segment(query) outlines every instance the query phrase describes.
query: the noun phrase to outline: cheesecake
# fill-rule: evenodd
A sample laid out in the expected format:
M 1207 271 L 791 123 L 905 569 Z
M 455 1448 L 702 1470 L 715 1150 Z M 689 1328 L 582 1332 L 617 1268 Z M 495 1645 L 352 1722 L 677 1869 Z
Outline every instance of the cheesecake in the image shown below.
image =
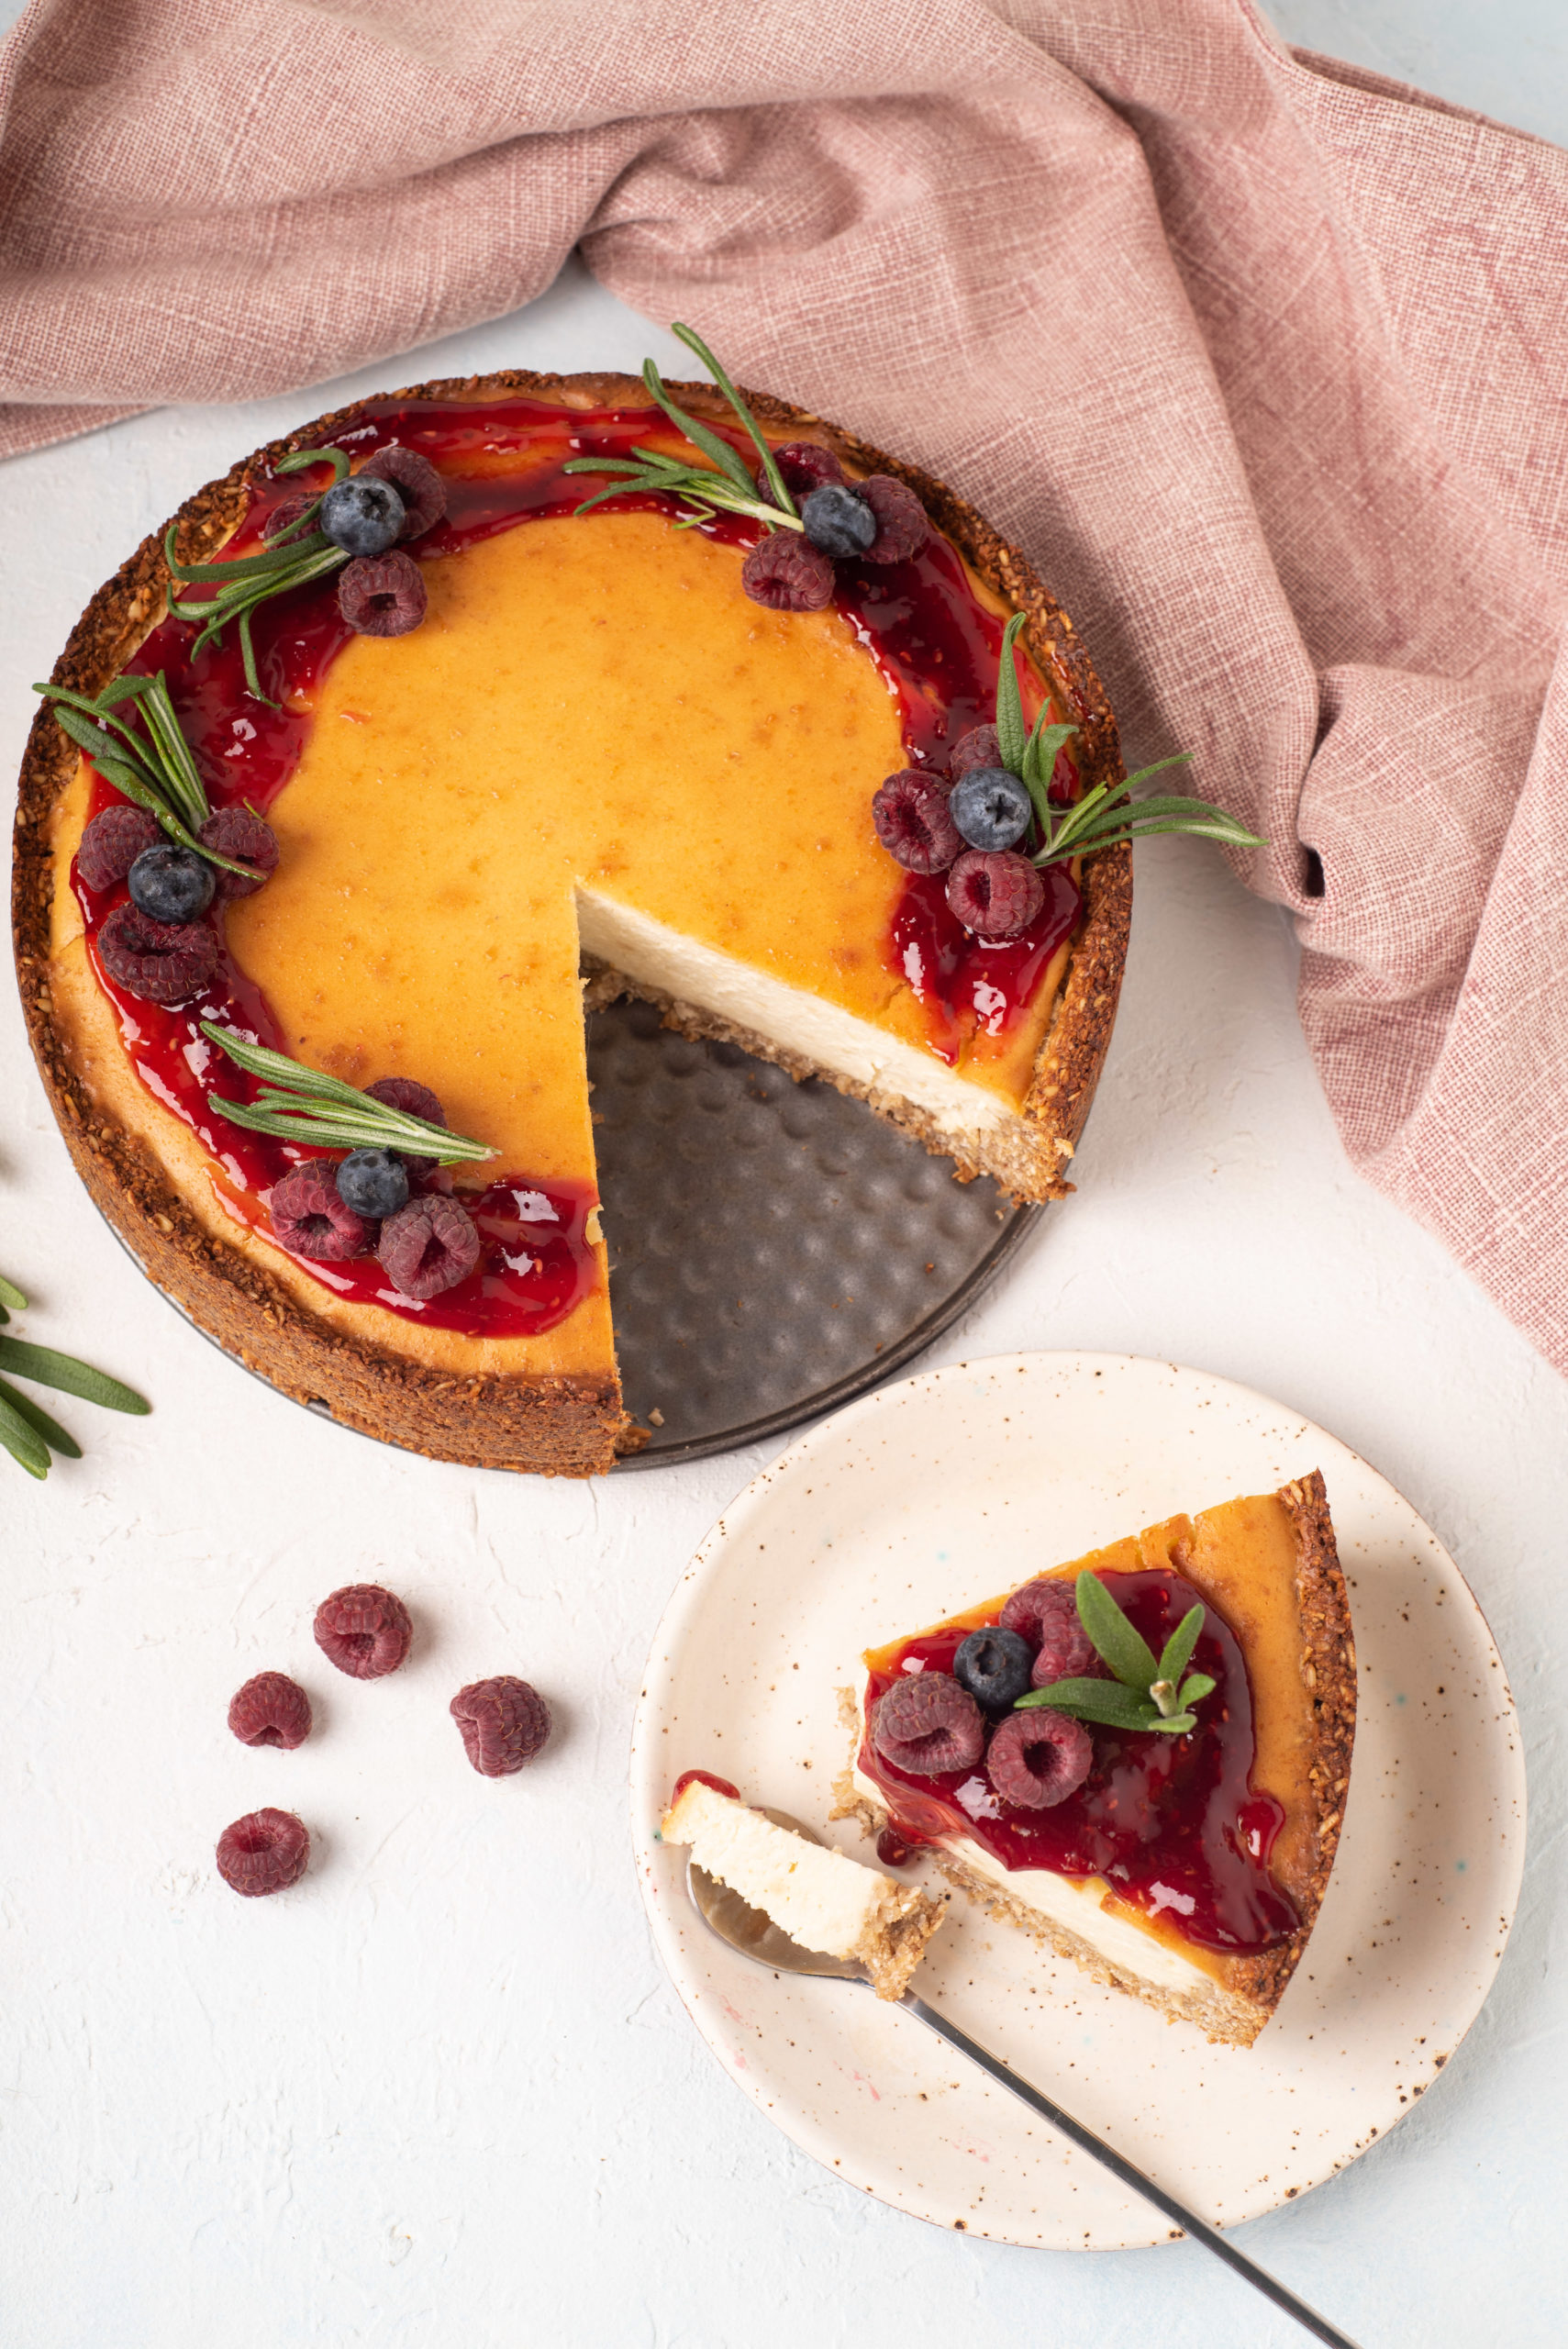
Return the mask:
M 777 1823 L 743 1801 L 726 1780 L 693 1771 L 680 1778 L 659 1828 L 663 1842 L 688 1847 L 693 1864 L 740 1895 L 801 1948 L 859 1964 L 880 1998 L 899 1999 L 945 1911 L 944 1903 Z
M 853 1758 L 837 1787 L 835 1817 L 857 1816 L 867 1832 L 927 1850 L 943 1875 L 973 1900 L 1095 1977 L 1228 2043 L 1249 2046 L 1273 2013 L 1308 1941 L 1330 1877 L 1349 1788 L 1355 1720 L 1355 1662 L 1348 1602 L 1322 1477 L 1315 1472 L 1277 1490 L 1171 1519 L 866 1654 L 857 1689 L 844 1695 L 852 1727 Z
M 643 1441 L 621 1406 L 585 1057 L 584 1009 L 628 992 L 658 1005 L 668 1023 L 825 1080 L 1022 1200 L 1060 1198 L 1107 1047 L 1127 948 L 1131 887 L 1128 844 L 1051 867 L 1022 933 L 989 939 L 954 918 L 942 877 L 895 861 L 870 814 L 885 778 L 915 787 L 995 722 L 1005 628 L 1022 615 L 1015 673 L 1025 721 L 1073 728 L 1051 778 L 1070 800 L 1122 777 L 1113 718 L 1085 647 L 1022 556 L 940 483 L 796 407 L 746 395 L 767 447 L 813 451 L 855 498 L 886 484 L 920 514 L 921 543 L 897 560 L 839 560 L 817 608 L 770 608 L 751 578 L 763 525 L 643 493 L 578 509 L 640 450 L 693 452 L 640 381 L 517 373 L 418 387 L 327 416 L 201 490 L 94 598 L 55 670 L 51 687 L 92 697 L 120 677 L 161 678 L 230 859 L 186 979 L 152 978 L 159 926 L 137 930 L 123 873 L 93 853 L 107 814 L 136 826 L 108 774 L 41 708 L 20 780 L 14 904 L 20 989 L 50 1102 L 86 1188 L 148 1275 L 201 1330 L 284 1391 L 367 1433 L 440 1458 L 517 1470 L 593 1475 Z M 236 1122 L 224 1105 L 251 1097 L 212 1036 L 216 1028 L 377 1098 L 390 1082 L 489 1157 L 417 1177 L 478 1235 L 454 1286 L 413 1295 L 375 1252 L 310 1253 L 309 1215 L 275 1212 L 284 1179 L 331 1164 Z M 351 602 L 348 576 L 308 578 L 214 634 L 188 614 L 220 571 L 301 543 L 294 510 L 321 483 L 310 450 L 344 477 L 434 481 L 417 537 L 384 559 L 402 584 Z M 687 415 L 744 451 L 733 407 L 706 385 L 673 385 Z M 263 887 L 243 862 L 270 833 Z

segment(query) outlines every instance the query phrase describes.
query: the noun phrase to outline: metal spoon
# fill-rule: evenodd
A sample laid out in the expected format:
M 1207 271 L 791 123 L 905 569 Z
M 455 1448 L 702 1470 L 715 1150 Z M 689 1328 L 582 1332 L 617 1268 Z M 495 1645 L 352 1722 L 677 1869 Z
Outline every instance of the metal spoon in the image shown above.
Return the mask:
M 907 1990 L 897 2002 L 1129 2188 L 1220 2259 L 1330 2349 L 1357 2349 L 1357 2344 L 1250 2259 L 1218 2231 L 1190 2210 L 1049 2098 L 1017 2076 L 1010 2068 L 913 1992 Z M 687 1863 L 687 1890 L 699 1915 L 712 1932 L 737 1953 L 776 1972 L 867 1983 L 859 1964 L 804 1949 L 740 1896 L 693 1863 Z M 781 1810 L 763 1809 L 763 1815 L 779 1826 L 817 1844 L 824 1839 Z

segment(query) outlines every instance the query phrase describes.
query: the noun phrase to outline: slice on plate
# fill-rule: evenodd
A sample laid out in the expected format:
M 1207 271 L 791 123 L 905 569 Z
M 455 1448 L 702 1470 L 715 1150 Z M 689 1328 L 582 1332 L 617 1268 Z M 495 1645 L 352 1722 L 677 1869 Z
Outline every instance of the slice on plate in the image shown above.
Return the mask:
M 941 1871 L 969 1896 L 1109 1984 L 1236 2045 L 1249 2045 L 1273 2014 L 1312 1932 L 1333 1865 L 1349 1785 L 1355 1719 L 1355 1662 L 1347 1598 L 1322 1477 L 1316 1472 L 1278 1490 L 1173 1519 L 868 1653 L 853 1705 L 855 1748 L 834 1812 L 931 1849 Z
M 795 1832 L 743 1802 L 726 1782 L 698 1772 L 682 1776 L 660 1824 L 663 1842 L 690 1847 L 693 1862 L 761 1911 L 802 1948 L 860 1963 L 879 1997 L 898 1999 L 945 1913 L 945 1904 Z

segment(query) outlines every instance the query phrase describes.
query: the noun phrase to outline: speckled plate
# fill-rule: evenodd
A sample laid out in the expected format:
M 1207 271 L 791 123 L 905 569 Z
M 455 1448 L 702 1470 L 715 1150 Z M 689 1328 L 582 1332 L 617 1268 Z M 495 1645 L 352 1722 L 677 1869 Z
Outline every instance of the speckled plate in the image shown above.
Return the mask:
M 679 1584 L 654 1644 L 634 1734 L 630 1800 L 639 1873 L 655 1940 L 681 1998 L 724 2069 L 797 2144 L 851 2184 L 928 2221 L 1027 2245 L 1110 2249 L 1166 2240 L 1166 2225 L 906 2015 L 852 1987 L 771 1976 L 714 1942 L 685 1901 L 681 1854 L 658 1842 L 655 1825 L 673 1776 L 691 1765 L 721 1771 L 750 1795 L 817 1824 L 844 1851 L 870 1856 L 852 1823 L 827 1827 L 830 1782 L 846 1756 L 834 1698 L 864 1648 L 1157 1520 L 1323 1469 L 1350 1590 L 1360 1665 L 1360 1715 L 1351 1787 L 1338 1862 L 1309 1949 L 1278 2010 L 1251 2051 L 1222 2047 L 1089 1979 L 960 1898 L 921 1971 L 922 1992 L 1214 2222 L 1233 2224 L 1299 2195 L 1352 2160 L 1426 2092 L 1475 2017 L 1494 1977 L 1516 1905 L 1524 1853 L 1525 1772 L 1512 1699 L 1485 1620 L 1453 1563 L 1408 1504 L 1346 1446 L 1274 1402 L 1202 1373 L 1124 1356 L 1051 1353 L 962 1364 L 881 1389 L 808 1434 L 728 1509 Z

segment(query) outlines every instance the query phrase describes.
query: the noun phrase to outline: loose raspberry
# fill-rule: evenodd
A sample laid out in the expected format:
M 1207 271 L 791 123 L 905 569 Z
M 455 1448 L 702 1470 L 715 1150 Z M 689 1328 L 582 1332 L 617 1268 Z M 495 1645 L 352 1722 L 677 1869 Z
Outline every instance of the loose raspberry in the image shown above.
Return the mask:
M 311 1845 L 307 1829 L 295 1814 L 268 1807 L 239 1819 L 226 1829 L 217 1842 L 216 1855 L 219 1874 L 234 1891 L 245 1897 L 261 1897 L 290 1887 L 306 1872 Z
M 985 1767 L 993 1787 L 1006 1802 L 1028 1809 L 1052 1808 L 1073 1793 L 1086 1780 L 1093 1760 L 1093 1744 L 1086 1728 L 1077 1720 L 1049 1708 L 1037 1708 L 1012 1714 L 998 1724 L 991 1742 Z
M 264 821 L 244 807 L 236 805 L 216 810 L 201 827 L 196 838 L 217 853 L 255 865 L 268 875 L 277 867 L 279 852 L 275 835 Z M 216 893 L 219 900 L 232 900 L 251 895 L 264 884 L 217 866 L 214 868 Z
M 972 769 L 1003 766 L 998 731 L 993 724 L 969 729 L 954 745 L 949 756 L 950 772 L 955 783 Z
M 343 620 L 358 632 L 378 637 L 397 637 L 417 628 L 425 617 L 428 597 L 423 574 L 412 557 L 395 550 L 380 556 L 355 558 L 339 574 L 338 603 Z
M 1098 1669 L 1098 1656 L 1078 1616 L 1073 1586 L 1057 1577 L 1040 1576 L 1022 1586 L 1008 1597 L 999 1618 L 1001 1627 L 1020 1633 L 1037 1651 L 1032 1672 L 1032 1686 L 1044 1687 L 1058 1680 L 1087 1675 Z
M 785 485 L 798 505 L 814 490 L 823 486 L 846 484 L 846 477 L 842 464 L 831 450 L 808 440 L 783 444 L 773 450 L 773 459 Z M 764 473 L 758 472 L 757 484 L 760 496 L 771 504 L 773 495 Z
M 1013 851 L 986 852 L 969 850 L 957 859 L 950 873 L 946 897 L 951 909 L 966 928 L 984 940 L 999 943 L 1022 935 L 1043 908 L 1046 889 L 1038 870 L 1028 858 Z
M 248 1746 L 273 1746 L 294 1751 L 308 1737 L 313 1721 L 308 1697 L 295 1682 L 282 1673 L 267 1670 L 246 1682 L 229 1702 L 227 1723 L 234 1735 Z
M 480 1258 L 482 1245 L 478 1230 L 465 1210 L 451 1197 L 438 1194 L 417 1197 L 383 1225 L 376 1255 L 402 1295 L 422 1301 L 455 1286 L 473 1272 Z
M 281 1244 L 293 1253 L 314 1261 L 331 1262 L 344 1260 L 368 1252 L 373 1230 L 344 1203 L 336 1188 L 336 1163 L 315 1160 L 295 1169 L 273 1185 L 267 1201 L 273 1231 Z
M 857 494 L 871 507 L 878 523 L 877 535 L 860 560 L 879 564 L 895 563 L 913 556 L 925 545 L 930 534 L 930 523 L 917 495 L 906 484 L 892 476 L 873 475 L 854 484 Z
M 772 610 L 817 611 L 830 603 L 835 584 L 832 560 L 793 530 L 779 530 L 764 540 L 746 555 L 741 573 L 741 584 L 747 596 Z
M 433 1124 L 445 1127 L 447 1121 L 441 1103 L 430 1089 L 409 1078 L 395 1076 L 381 1079 L 366 1088 L 367 1095 L 384 1105 Z M 422 1176 L 433 1172 L 439 1161 L 432 1156 L 400 1153 L 411 1176 Z
M 915 1775 L 936 1775 L 968 1768 L 979 1760 L 984 1745 L 984 1719 L 974 1698 L 949 1675 L 929 1670 L 896 1682 L 874 1706 L 870 1728 L 875 1750 L 896 1766 Z
M 873 822 L 881 844 L 906 869 L 926 874 L 946 871 L 963 850 L 963 844 L 948 806 L 951 786 L 946 778 L 929 771 L 904 770 L 886 778 L 872 799 Z
M 400 491 L 406 513 L 398 537 L 405 541 L 420 537 L 446 515 L 448 499 L 443 478 L 431 462 L 416 451 L 394 444 L 375 451 L 361 469 L 361 473 L 389 481 Z
M 125 880 L 136 858 L 163 839 L 161 828 L 152 815 L 132 805 L 121 804 L 106 808 L 84 828 L 77 851 L 77 871 L 87 887 L 99 891 L 110 889 Z
M 493 1778 L 517 1772 L 539 1753 L 550 1734 L 551 1718 L 547 1703 L 528 1682 L 511 1675 L 499 1675 L 465 1686 L 452 1700 L 450 1710 L 460 1730 L 467 1757 L 477 1773 Z
M 319 1605 L 314 1620 L 314 1635 L 317 1644 L 334 1665 L 352 1678 L 366 1680 L 380 1678 L 397 1669 L 406 1658 L 412 1637 L 412 1625 L 406 1608 L 397 1597 L 380 1586 L 360 1585 L 339 1587 Z
M 303 518 L 306 511 L 319 501 L 319 492 L 297 491 L 286 496 L 266 515 L 261 525 L 261 534 L 265 541 L 272 542 Z M 310 534 L 302 531 L 298 535 L 302 540 Z
M 216 932 L 206 922 L 171 923 L 152 919 L 128 900 L 115 909 L 99 927 L 96 942 L 99 958 L 112 981 L 139 996 L 168 1006 L 198 995 L 213 976 L 220 956 Z

